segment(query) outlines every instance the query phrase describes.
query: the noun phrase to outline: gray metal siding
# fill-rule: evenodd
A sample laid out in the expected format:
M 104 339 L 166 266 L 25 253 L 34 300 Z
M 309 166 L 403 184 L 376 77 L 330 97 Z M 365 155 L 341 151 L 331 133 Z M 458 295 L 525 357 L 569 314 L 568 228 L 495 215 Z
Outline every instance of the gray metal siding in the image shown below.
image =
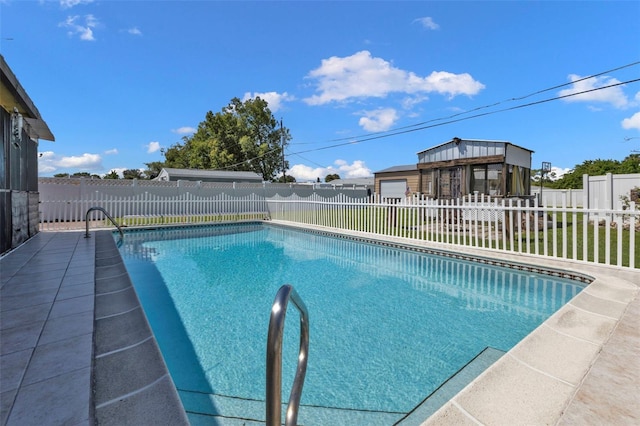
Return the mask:
M 425 163 L 456 160 L 460 159 L 492 156 L 499 155 L 505 155 L 506 142 L 480 141 L 467 141 L 463 140 L 459 143 L 452 142 L 418 153 L 418 159 L 419 163 Z

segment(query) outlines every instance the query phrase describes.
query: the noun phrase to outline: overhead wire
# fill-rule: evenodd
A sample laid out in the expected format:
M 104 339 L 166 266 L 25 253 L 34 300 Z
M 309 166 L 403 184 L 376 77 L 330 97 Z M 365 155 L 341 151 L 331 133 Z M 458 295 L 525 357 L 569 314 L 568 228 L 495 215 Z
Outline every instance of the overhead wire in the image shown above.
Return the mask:
M 634 66 L 639 65 L 640 61 L 636 61 L 628 64 L 594 74 L 564 83 L 530 93 L 526 95 L 511 98 L 478 107 L 444 117 L 440 117 L 425 121 L 384 131 L 376 132 L 355 136 L 345 137 L 327 140 L 327 142 L 339 142 L 339 141 L 356 139 L 396 132 L 401 130 L 408 129 L 430 123 L 436 121 L 446 120 L 477 111 L 494 107 L 506 103 L 526 99 L 530 97 L 571 85 L 616 71 Z M 312 144 L 313 142 L 297 143 L 295 144 Z
M 640 60 L 618 67 L 547 88 L 533 92 L 523 96 L 510 98 L 445 117 L 441 117 L 385 131 L 365 134 L 359 136 L 342 138 L 328 140 L 327 142 L 333 142 L 348 141 L 317 148 L 288 153 L 287 155 L 296 155 L 319 166 L 324 167 L 313 161 L 300 156 L 301 154 L 335 148 L 348 145 L 400 135 L 451 124 L 472 119 L 527 107 L 593 92 L 640 81 L 640 78 L 629 80 L 608 85 L 527 103 L 464 117 L 459 117 L 478 111 L 494 107 L 506 103 L 526 99 L 530 97 L 571 85 L 616 71 L 638 65 Z M 223 167 L 221 169 L 229 169 L 263 157 L 280 149 L 275 148 L 259 156 L 231 165 Z M 298 144 L 314 144 L 310 143 L 295 143 Z M 430 124 L 439 121 L 439 123 Z
M 385 138 L 427 129 L 446 125 L 481 117 L 532 106 L 552 101 L 610 88 L 626 84 L 640 81 L 640 78 L 626 81 L 587 90 L 537 101 L 502 109 L 469 116 L 434 124 L 418 127 L 411 126 L 411 128 L 406 127 L 397 129 L 383 134 L 373 134 L 370 136 L 366 136 L 359 138 L 350 138 L 348 142 L 341 143 L 313 149 L 289 153 L 291 155 L 317 151 L 334 148 L 347 145 Z M 437 120 L 431 120 L 421 124 L 425 124 Z

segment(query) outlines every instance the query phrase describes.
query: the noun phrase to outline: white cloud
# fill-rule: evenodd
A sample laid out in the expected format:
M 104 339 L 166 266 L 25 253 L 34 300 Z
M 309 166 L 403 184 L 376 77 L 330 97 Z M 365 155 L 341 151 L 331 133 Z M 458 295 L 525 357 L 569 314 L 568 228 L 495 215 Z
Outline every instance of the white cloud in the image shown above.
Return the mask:
M 159 151 L 161 147 L 160 148 L 160 143 L 156 141 L 151 141 L 147 146 L 147 153 L 153 153 Z
M 622 120 L 621 124 L 624 129 L 636 129 L 640 130 L 640 112 L 633 114 L 630 118 L 626 118 Z
M 355 160 L 352 164 L 348 164 L 346 161 L 338 159 L 334 163 L 338 166 L 339 174 L 342 178 L 357 178 L 370 177 L 374 175 L 369 168 L 365 165 L 364 161 L 360 160 Z
M 103 177 L 107 174 L 111 173 L 111 171 L 115 171 L 119 177 L 119 178 L 123 178 L 123 171 L 128 169 L 126 168 L 113 168 L 108 171 L 110 172 L 100 175 Z
M 136 35 L 141 36 L 142 34 L 142 32 L 136 27 L 134 27 L 129 29 L 128 28 L 127 32 L 132 35 Z
M 359 119 L 359 124 L 365 131 L 372 132 L 386 131 L 392 127 L 399 117 L 395 109 L 391 108 L 381 108 L 376 110 L 368 111 L 363 112 L 364 116 Z
M 413 21 L 414 23 L 416 22 L 420 23 L 423 27 L 423 28 L 431 30 L 435 30 L 439 29 L 439 25 L 433 21 L 434 20 L 430 17 L 421 17 L 423 18 L 418 18 Z
M 366 166 L 364 162 L 360 160 L 356 160 L 351 164 L 343 160 L 338 159 L 334 163 L 335 166 L 321 167 L 314 168 L 301 164 L 294 165 L 287 171 L 287 175 L 295 177 L 298 182 L 302 182 L 311 181 L 316 182 L 319 177 L 322 183 L 328 174 L 338 174 L 342 179 L 351 178 L 371 177 L 373 172 Z
M 545 181 L 554 181 L 558 180 L 564 176 L 565 174 L 569 173 L 574 169 L 568 168 L 563 168 L 552 166 L 551 171 L 545 174 Z M 531 178 L 536 182 L 540 182 L 541 172 L 537 171 Z
M 283 103 L 289 101 L 295 100 L 294 96 L 290 95 L 286 92 L 282 93 L 273 92 L 255 93 L 246 92 L 242 100 L 243 102 L 250 99 L 260 98 L 265 101 L 266 101 L 271 112 L 275 112 L 279 110 L 283 107 Z
M 81 40 L 86 41 L 96 41 L 92 30 L 98 26 L 98 21 L 93 15 L 89 14 L 84 16 L 84 24 L 82 24 L 82 19 L 79 15 L 73 16 L 68 16 L 64 22 L 59 23 L 59 27 L 61 27 L 69 29 L 68 34 L 70 36 L 78 35 Z M 77 22 L 81 20 L 81 24 Z
M 417 105 L 428 100 L 428 96 L 424 95 L 419 95 L 415 96 L 411 96 L 404 98 L 401 102 L 402 107 L 406 110 L 410 110 L 412 109 Z
M 566 96 L 582 92 L 588 91 L 588 92 L 564 98 L 564 101 L 571 102 L 597 102 L 608 103 L 617 108 L 623 108 L 629 106 L 629 102 L 626 96 L 622 90 L 622 86 L 617 86 L 605 89 L 593 90 L 610 85 L 620 83 L 617 79 L 605 76 L 594 77 L 579 81 L 582 77 L 576 74 L 572 74 L 567 77 L 574 83 L 569 89 L 560 90 L 559 96 Z
M 62 9 L 68 9 L 73 7 L 77 5 L 85 4 L 89 4 L 93 2 L 95 0 L 60 0 L 60 5 Z
M 115 148 L 113 149 L 111 149 L 104 152 L 105 155 L 114 155 L 118 154 L 118 150 Z
M 38 162 L 39 173 L 50 173 L 60 169 L 76 169 L 80 171 L 85 171 L 100 170 L 103 168 L 102 163 L 102 157 L 98 154 L 93 154 L 85 153 L 79 156 L 60 156 L 51 151 L 40 152 Z
M 372 57 L 370 53 L 365 50 L 348 57 L 333 57 L 322 60 L 320 67 L 309 72 L 307 78 L 316 80 L 319 93 L 303 100 L 310 105 L 320 105 L 332 102 L 347 102 L 351 100 L 373 97 L 382 98 L 392 93 L 421 94 L 435 92 L 453 97 L 457 95 L 475 95 L 486 86 L 472 78 L 470 74 L 455 74 L 443 71 L 433 72 L 428 77 L 421 77 L 412 72 L 406 71 L 395 67 L 389 62 L 381 58 Z
M 172 131 L 172 132 L 177 134 L 181 134 L 185 135 L 186 134 L 190 134 L 194 133 L 197 129 L 196 128 L 187 126 L 184 126 L 179 128 L 170 130 Z

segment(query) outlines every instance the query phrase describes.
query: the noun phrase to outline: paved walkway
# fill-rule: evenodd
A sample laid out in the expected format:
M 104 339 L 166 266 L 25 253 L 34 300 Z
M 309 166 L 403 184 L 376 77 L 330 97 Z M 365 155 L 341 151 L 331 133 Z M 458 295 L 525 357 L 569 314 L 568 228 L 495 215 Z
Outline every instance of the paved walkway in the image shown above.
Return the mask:
M 0 425 L 94 425 L 91 379 L 94 328 L 95 270 L 95 238 L 85 239 L 83 232 L 41 232 L 19 248 L 0 258 L 0 389 L 1 405 Z M 557 424 L 597 424 L 640 425 L 640 356 L 640 295 L 636 291 L 573 397 L 565 408 Z M 640 286 L 640 272 L 632 274 L 631 281 Z M 456 418 L 449 418 L 452 425 Z
M 17 249 L 0 259 L 0 336 L 1 356 L 0 361 L 1 425 L 92 425 L 91 382 L 94 297 L 94 243 L 92 239 L 85 239 L 82 233 L 39 233 Z

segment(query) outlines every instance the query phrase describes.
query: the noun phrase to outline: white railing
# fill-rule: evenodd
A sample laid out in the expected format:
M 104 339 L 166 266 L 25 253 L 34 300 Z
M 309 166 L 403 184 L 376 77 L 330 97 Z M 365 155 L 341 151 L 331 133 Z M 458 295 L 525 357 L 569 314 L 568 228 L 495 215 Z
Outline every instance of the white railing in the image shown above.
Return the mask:
M 171 196 L 160 196 L 147 192 L 127 197 L 121 197 L 95 193 L 84 199 L 72 200 L 41 200 L 40 230 L 72 230 L 86 227 L 84 216 L 89 209 L 95 207 L 103 208 L 111 214 L 120 226 L 132 227 L 180 224 L 209 223 L 223 221 L 252 220 L 262 220 L 268 216 L 264 197 L 253 193 L 243 196 L 235 196 L 224 193 L 209 197 L 202 197 L 187 193 Z M 100 215 L 88 215 L 91 228 L 99 228 L 112 226 Z
M 377 195 L 367 198 L 350 197 L 342 193 L 329 197 L 312 194 L 306 197 L 295 194 L 284 196 L 276 194 L 266 197 L 256 193 L 235 196 L 226 192 L 206 197 L 185 193 L 173 196 L 162 196 L 146 193 L 123 197 L 96 193 L 84 200 L 42 200 L 41 205 L 41 230 L 85 229 L 84 214 L 92 207 L 101 207 L 108 211 L 121 226 L 137 227 L 176 224 L 213 223 L 222 221 L 261 220 L 269 218 L 336 229 L 458 246 L 465 246 L 606 264 L 632 268 L 640 267 L 638 244 L 640 243 L 640 213 L 633 202 L 624 207 L 621 202 L 616 209 L 586 209 L 567 206 L 565 198 L 561 205 L 539 206 L 537 200 L 497 199 L 476 195 L 456 200 L 437 200 L 416 196 L 400 200 L 381 198 Z M 113 226 L 101 217 L 89 218 L 91 228 Z
M 618 209 L 593 209 L 587 210 L 575 207 L 559 206 L 538 206 L 537 200 L 497 199 L 476 195 L 457 200 L 436 200 L 419 197 L 414 197 L 401 200 L 386 200 L 375 196 L 368 200 L 353 200 L 345 199 L 329 200 L 318 197 L 272 197 L 267 202 L 272 219 L 408 239 L 458 246 L 458 245 L 503 251 L 530 254 L 634 268 L 640 266 L 638 259 L 637 242 L 640 237 L 640 213 L 632 202 L 626 209 L 620 202 Z

